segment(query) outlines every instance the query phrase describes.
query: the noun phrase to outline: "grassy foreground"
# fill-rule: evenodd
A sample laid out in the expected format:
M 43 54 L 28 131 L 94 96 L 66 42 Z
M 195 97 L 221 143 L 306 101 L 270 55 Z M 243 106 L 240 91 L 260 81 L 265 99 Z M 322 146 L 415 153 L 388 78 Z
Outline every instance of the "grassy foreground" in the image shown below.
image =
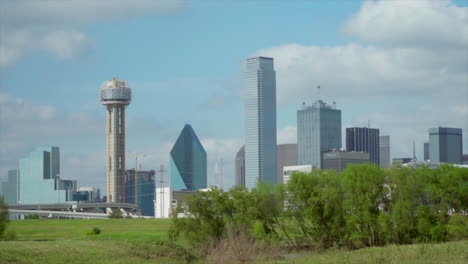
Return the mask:
M 12 221 L 8 228 L 15 230 L 18 236 L 18 241 L 12 241 L 0 242 L 0 263 L 25 263 L 68 263 L 72 264 L 99 263 L 185 263 L 183 257 L 173 256 L 169 257 L 165 254 L 172 249 L 154 243 L 158 241 L 167 241 L 167 230 L 170 225 L 170 220 L 146 219 L 111 219 L 107 220 L 34 220 Z M 260 263 L 269 264 L 349 263 L 364 264 L 369 263 L 418 263 L 468 263 L 468 241 L 462 241 L 439 244 L 427 244 L 403 246 L 391 246 L 380 248 L 370 248 L 354 251 L 346 251 L 332 250 L 300 256 L 292 255 L 280 260 Z M 90 236 L 85 234 L 95 226 L 102 230 L 102 234 Z

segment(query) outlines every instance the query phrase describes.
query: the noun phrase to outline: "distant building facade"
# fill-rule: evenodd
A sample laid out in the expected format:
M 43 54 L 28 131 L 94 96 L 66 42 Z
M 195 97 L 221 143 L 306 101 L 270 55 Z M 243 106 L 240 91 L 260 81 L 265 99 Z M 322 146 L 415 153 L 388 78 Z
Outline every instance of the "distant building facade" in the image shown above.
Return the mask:
M 298 164 L 298 145 L 296 144 L 279 144 L 281 145 L 277 145 L 277 174 L 278 172 L 277 181 L 279 183 L 283 183 L 283 168 L 286 166 L 293 166 Z
M 20 179 L 19 170 L 9 170 L 8 173 L 7 181 L 3 182 L 2 185 L 1 194 L 4 198 L 4 201 L 9 205 L 13 205 L 18 204 L 19 198 L 19 181 Z
M 250 189 L 255 187 L 259 179 L 260 180 L 273 183 L 277 183 L 277 157 L 276 142 L 277 138 L 276 115 L 276 74 L 274 68 L 274 58 L 260 57 L 247 58 L 246 64 L 245 79 L 244 101 L 245 117 L 245 186 Z
M 462 164 L 462 149 L 463 151 L 462 142 L 462 129 L 456 128 L 439 127 L 435 128 L 429 128 L 429 145 L 430 153 L 429 151 L 430 160 L 436 162 L 446 162 L 454 164 Z
M 38 204 L 61 203 L 72 201 L 72 195 L 75 190 L 76 192 L 76 181 L 72 180 L 60 180 L 60 155 L 58 147 L 44 147 L 30 153 L 29 157 L 20 160 L 19 200 L 18 202 L 22 204 Z
M 155 170 L 145 171 L 135 171 L 135 169 L 131 169 L 126 171 L 125 187 L 125 191 L 126 203 L 132 203 L 138 205 L 141 211 L 144 216 L 154 216 L 154 210 L 155 188 L 156 188 L 155 181 Z
M 468 164 L 468 154 L 463 154 L 463 164 Z
M 424 153 L 424 161 L 426 161 L 430 160 L 430 146 L 429 142 L 424 142 L 424 149 L 423 147 Z
M 235 185 L 245 186 L 245 146 L 242 146 L 239 150 L 236 155 L 235 162 Z
M 310 173 L 313 169 L 313 166 L 311 165 L 296 165 L 294 166 L 284 166 L 283 169 L 283 175 L 282 180 L 283 178 L 283 184 L 287 184 L 289 181 L 293 173 L 298 172 Z
M 311 165 L 315 168 L 322 168 L 322 154 L 333 149 L 341 149 L 342 144 L 341 121 L 341 110 L 336 109 L 335 102 L 332 106 L 327 104 L 321 100 L 318 100 L 313 104 L 307 107 L 304 102 L 302 110 L 297 111 L 297 129 L 298 151 L 298 165 Z
M 410 158 L 393 158 L 392 161 L 392 166 L 400 167 L 404 164 L 411 162 L 414 159 Z
M 379 129 L 373 128 L 361 127 L 354 127 L 352 128 L 346 128 L 346 151 L 351 152 L 365 152 L 369 153 L 370 157 L 370 162 L 380 166 L 380 144 Z
M 388 136 L 380 136 L 380 141 L 379 145 L 380 149 L 380 167 L 386 169 L 391 167 L 390 148 L 390 136 L 386 135 Z
M 173 190 L 195 190 L 205 188 L 207 187 L 207 156 L 206 152 L 190 124 L 187 124 L 183 129 L 172 149 L 170 153 L 170 188 Z
M 327 152 L 323 154 L 323 170 L 330 169 L 336 170 L 338 172 L 342 172 L 350 164 L 365 164 L 370 162 L 370 154 L 366 152 L 354 152 L 336 151 L 331 152 Z

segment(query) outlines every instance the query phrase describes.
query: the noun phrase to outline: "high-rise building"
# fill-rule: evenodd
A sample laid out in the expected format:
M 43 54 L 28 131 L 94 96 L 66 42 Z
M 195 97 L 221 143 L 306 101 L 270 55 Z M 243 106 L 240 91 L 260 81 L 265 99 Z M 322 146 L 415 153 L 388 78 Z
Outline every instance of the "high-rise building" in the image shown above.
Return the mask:
M 380 136 L 380 141 L 379 145 L 380 149 L 380 167 L 386 169 L 391 167 L 390 152 L 390 136 Z
M 276 133 L 276 74 L 274 68 L 274 58 L 260 57 L 247 58 L 245 77 L 245 98 L 244 102 L 245 110 L 245 180 L 246 187 L 250 189 L 256 186 L 258 180 L 266 181 L 273 183 L 277 183 L 277 164 L 276 141 L 277 137 Z
M 202 189 L 207 187 L 207 156 L 206 152 L 193 129 L 188 123 L 183 129 L 170 153 L 170 188 L 173 190 L 195 190 Z
M 329 105 L 321 100 L 317 100 L 315 103 L 309 106 L 303 103 L 303 109 L 297 111 L 297 129 L 298 151 L 298 161 L 299 165 L 311 165 L 316 169 L 320 169 L 322 164 L 322 154 L 333 149 L 341 149 L 342 144 L 341 123 L 341 110 L 336 109 L 336 104 Z
M 286 166 L 293 166 L 298 164 L 298 145 L 296 144 L 281 144 L 277 146 L 277 182 L 279 183 L 283 183 L 283 168 Z
M 430 160 L 430 146 L 429 142 L 424 142 L 424 161 L 426 161 Z
M 342 172 L 349 164 L 362 164 L 369 163 L 370 158 L 370 154 L 366 152 L 352 152 L 336 151 L 331 152 L 323 153 L 323 165 L 322 169 L 326 170 L 327 169 L 332 169 L 338 172 Z
M 463 159 L 463 163 L 461 164 L 467 165 L 468 163 L 468 154 L 463 154 L 463 158 L 461 159 Z
M 346 128 L 346 150 L 349 152 L 366 152 L 370 154 L 370 162 L 379 165 L 380 161 L 379 129 L 363 127 L 363 128 L 354 127 L 352 128 Z
M 30 153 L 29 157 L 20 160 L 19 185 L 19 199 L 18 203 L 25 204 L 37 204 L 60 203 L 71 201 L 73 192 L 76 191 L 76 181 L 72 180 L 60 180 L 60 166 L 59 147 L 44 147 Z
M 429 147 L 430 151 L 429 155 L 431 161 L 438 162 L 444 162 L 456 164 L 462 164 L 462 129 L 456 128 L 439 127 L 435 128 L 429 128 Z
M 155 170 L 145 171 L 135 171 L 135 169 L 131 169 L 126 171 L 125 191 L 126 203 L 132 203 L 138 205 L 141 211 L 144 216 L 154 216 L 154 212 L 155 188 L 156 188 L 155 181 Z
M 13 205 L 18 204 L 19 198 L 19 181 L 20 179 L 19 170 L 9 170 L 8 172 L 8 176 L 7 181 L 3 182 L 2 185 L 1 194 L 4 198 L 5 202 L 10 205 Z
M 242 146 L 239 150 L 236 155 L 235 162 L 235 185 L 245 186 L 245 146 Z
M 117 78 L 113 78 L 113 79 L 106 81 L 102 87 L 100 88 L 101 102 L 107 108 L 107 128 L 106 130 L 107 140 L 107 202 L 125 202 L 125 114 L 125 109 L 131 100 L 131 90 L 126 82 Z

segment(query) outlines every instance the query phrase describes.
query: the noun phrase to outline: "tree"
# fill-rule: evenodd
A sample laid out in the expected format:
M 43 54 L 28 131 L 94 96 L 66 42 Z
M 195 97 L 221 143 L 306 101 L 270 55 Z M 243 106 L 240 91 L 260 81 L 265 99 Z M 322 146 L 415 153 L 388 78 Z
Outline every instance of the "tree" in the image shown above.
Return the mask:
M 371 246 L 376 246 L 380 244 L 379 229 L 378 221 L 381 209 L 388 207 L 387 190 L 384 186 L 385 182 L 385 175 L 383 170 L 376 165 L 368 164 L 358 164 L 360 165 L 349 164 L 342 174 L 343 186 L 345 195 L 344 206 L 348 246 L 352 247 Z
M 0 238 L 4 236 L 3 235 L 6 229 L 7 225 L 9 221 L 8 214 L 8 207 L 4 200 L 3 196 L 0 195 Z
M 304 236 L 309 237 L 313 240 L 321 242 L 324 248 L 332 247 L 337 242 L 341 240 L 343 231 L 344 221 L 342 212 L 343 208 L 343 193 L 341 185 L 341 180 L 336 171 L 329 170 L 325 171 L 316 170 L 308 174 L 304 173 L 296 173 L 292 175 L 287 187 L 287 199 L 288 209 L 298 224 Z

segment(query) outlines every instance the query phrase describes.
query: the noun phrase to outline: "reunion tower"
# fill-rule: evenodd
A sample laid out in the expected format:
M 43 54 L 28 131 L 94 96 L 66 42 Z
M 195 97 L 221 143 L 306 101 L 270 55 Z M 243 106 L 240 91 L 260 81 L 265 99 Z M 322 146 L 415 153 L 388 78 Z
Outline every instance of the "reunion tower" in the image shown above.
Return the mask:
M 113 78 L 105 82 L 100 89 L 101 97 L 101 103 L 107 108 L 107 130 L 106 128 L 107 141 L 107 202 L 125 202 L 125 190 L 124 186 L 125 176 L 125 109 L 131 100 L 131 90 L 126 82 L 117 78 Z

